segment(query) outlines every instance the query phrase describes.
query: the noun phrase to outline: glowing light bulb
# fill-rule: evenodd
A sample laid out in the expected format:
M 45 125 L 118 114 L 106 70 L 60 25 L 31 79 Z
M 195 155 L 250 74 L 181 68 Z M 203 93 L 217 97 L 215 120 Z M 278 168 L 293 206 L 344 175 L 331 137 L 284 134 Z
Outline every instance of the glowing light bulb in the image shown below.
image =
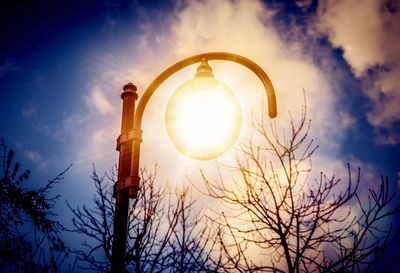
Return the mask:
M 171 139 L 179 151 L 188 156 L 195 159 L 204 160 L 214 159 L 227 151 L 233 144 L 239 135 L 242 122 L 241 108 L 234 94 L 228 86 L 213 77 L 211 68 L 204 59 L 197 71 L 196 77 L 187 81 L 180 86 L 171 97 L 167 105 L 166 120 L 167 131 Z

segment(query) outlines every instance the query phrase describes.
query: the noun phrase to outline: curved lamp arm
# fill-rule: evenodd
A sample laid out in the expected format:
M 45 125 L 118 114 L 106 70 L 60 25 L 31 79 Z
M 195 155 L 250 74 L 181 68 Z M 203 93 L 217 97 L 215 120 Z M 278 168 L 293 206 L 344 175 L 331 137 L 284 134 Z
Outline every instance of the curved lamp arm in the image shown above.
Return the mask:
M 224 52 L 210 52 L 196 55 L 189 57 L 178 62 L 168 68 L 157 77 L 148 87 L 143 94 L 139 103 L 135 114 L 134 127 L 136 129 L 141 129 L 141 126 L 144 110 L 150 98 L 158 87 L 170 76 L 180 70 L 190 65 L 200 62 L 204 58 L 207 60 L 223 60 L 235 62 L 245 66 L 254 72 L 262 82 L 265 88 L 267 94 L 269 115 L 271 118 L 275 118 L 277 114 L 277 110 L 275 92 L 270 79 L 262 68 L 252 61 L 242 56 L 236 54 Z

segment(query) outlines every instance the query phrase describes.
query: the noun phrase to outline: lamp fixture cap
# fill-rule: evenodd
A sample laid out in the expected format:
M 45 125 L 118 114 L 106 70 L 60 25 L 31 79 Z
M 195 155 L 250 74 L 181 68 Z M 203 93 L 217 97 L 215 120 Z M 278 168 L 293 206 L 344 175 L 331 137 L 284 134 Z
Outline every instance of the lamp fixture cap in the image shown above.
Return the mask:
M 197 68 L 197 72 L 195 76 L 196 77 L 211 77 L 213 78 L 214 76 L 212 72 L 212 68 L 209 66 L 208 61 L 204 58 L 202 58 L 200 66 Z

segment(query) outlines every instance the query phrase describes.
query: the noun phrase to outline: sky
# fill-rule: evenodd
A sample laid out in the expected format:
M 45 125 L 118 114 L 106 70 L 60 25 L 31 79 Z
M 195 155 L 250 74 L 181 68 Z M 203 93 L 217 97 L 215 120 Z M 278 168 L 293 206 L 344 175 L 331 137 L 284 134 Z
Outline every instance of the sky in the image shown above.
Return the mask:
M 320 147 L 313 161 L 313 167 L 316 174 L 323 171 L 329 174 L 345 175 L 347 162 L 355 169 L 360 166 L 363 172 L 363 186 L 379 185 L 381 175 L 388 175 L 392 191 L 398 192 L 400 184 L 400 65 L 400 1 L 357 0 L 296 1 L 209 0 L 197 1 L 113 1 L 109 0 L 63 1 L 4 1 L 0 2 L 0 125 L 0 133 L 9 147 L 16 151 L 17 160 L 32 171 L 31 186 L 41 186 L 72 163 L 72 167 L 56 190 L 74 206 L 85 204 L 94 194 L 94 188 L 90 180 L 93 164 L 100 173 L 107 171 L 117 163 L 116 139 L 119 135 L 122 103 L 120 96 L 124 83 L 133 82 L 138 88 L 139 97 L 152 80 L 167 67 L 182 59 L 195 54 L 212 51 L 224 51 L 243 55 L 260 65 L 267 73 L 275 87 L 278 109 L 277 126 L 284 129 L 289 125 L 289 112 L 297 118 L 303 104 L 303 89 L 306 96 L 309 117 L 312 121 L 311 135 Z M 141 166 L 151 166 L 158 161 L 161 180 L 174 184 L 182 183 L 187 175 L 213 164 L 188 158 L 179 153 L 168 137 L 164 123 L 167 100 L 179 85 L 194 75 L 196 66 L 191 66 L 175 74 L 163 84 L 151 99 L 144 115 Z M 216 77 L 231 87 L 242 106 L 243 126 L 239 141 L 245 137 L 250 125 L 246 122 L 252 113 L 262 115 L 263 86 L 252 72 L 237 64 L 213 61 L 211 65 Z M 58 208 L 60 214 L 69 219 L 68 209 L 62 201 Z M 233 152 L 228 152 L 219 159 L 229 160 Z

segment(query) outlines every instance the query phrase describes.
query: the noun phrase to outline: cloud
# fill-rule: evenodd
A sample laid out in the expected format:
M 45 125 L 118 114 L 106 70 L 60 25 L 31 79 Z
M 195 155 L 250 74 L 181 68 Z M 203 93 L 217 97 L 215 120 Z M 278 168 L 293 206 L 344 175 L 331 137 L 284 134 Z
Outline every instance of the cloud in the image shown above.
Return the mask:
M 105 94 L 104 90 L 120 90 L 126 82 L 131 81 L 138 86 L 139 100 L 145 89 L 156 76 L 173 63 L 191 55 L 209 51 L 224 51 L 243 55 L 257 63 L 267 72 L 273 83 L 276 91 L 278 107 L 278 116 L 275 120 L 279 129 L 289 128 L 289 111 L 296 120 L 300 114 L 303 101 L 303 88 L 306 92 L 309 117 L 313 120 L 312 135 L 322 145 L 329 148 L 337 148 L 346 129 L 355 122 L 351 116 L 337 114 L 337 97 L 332 90 L 330 75 L 325 75 L 302 50 L 299 45 L 282 40 L 274 24 L 274 11 L 269 10 L 262 2 L 241 0 L 233 1 L 222 1 L 176 1 L 172 14 L 165 14 L 156 19 L 145 14 L 140 19 L 141 24 L 133 33 L 135 43 L 129 48 L 129 52 L 134 52 L 134 65 L 121 63 L 112 55 L 102 55 L 100 62 L 110 59 L 111 65 L 105 66 L 97 66 L 99 78 L 94 79 L 95 84 L 85 102 L 95 109 L 105 114 L 116 112 L 113 106 L 121 108 L 121 101 L 115 93 Z M 180 159 L 184 156 L 178 153 L 167 135 L 164 123 L 166 105 L 173 91 L 184 81 L 193 76 L 196 68 L 192 66 L 182 70 L 171 77 L 161 85 L 151 98 L 145 110 L 143 121 L 143 150 L 141 162 L 146 165 L 157 159 L 161 162 L 176 162 L 184 166 L 192 164 L 190 159 Z M 249 116 L 253 113 L 266 116 L 266 112 L 262 103 L 265 91 L 260 81 L 252 71 L 238 64 L 220 61 L 210 61 L 215 76 L 232 88 L 242 106 L 244 119 L 242 132 L 250 130 Z M 174 179 L 185 179 L 185 175 L 191 171 L 183 167 L 174 174 Z M 116 139 L 121 117 L 116 115 L 116 119 L 108 127 L 113 129 Z M 169 173 L 169 166 L 165 166 L 165 174 Z M 108 149 L 114 150 L 113 141 Z M 113 99 L 113 104 L 109 103 L 108 96 Z M 101 154 L 102 149 L 93 149 Z M 159 169 L 163 177 L 163 166 Z M 158 23 L 161 17 L 163 24 Z M 243 132 L 241 140 L 246 136 Z M 196 165 L 193 170 L 198 170 Z M 91 131 L 96 132 L 98 128 Z
M 343 131 L 355 122 L 351 116 L 337 114 L 337 97 L 332 90 L 330 78 L 314 64 L 311 58 L 303 53 L 301 47 L 282 40 L 274 25 L 274 11 L 268 10 L 262 2 L 258 1 L 181 1 L 177 2 L 172 15 L 165 20 L 165 25 L 161 27 L 151 21 L 142 23 L 147 27 L 134 39 L 141 42 L 136 44 L 135 52 L 138 56 L 135 60 L 134 68 L 100 72 L 108 77 L 114 72 L 115 80 L 101 81 L 119 85 L 110 88 L 115 90 L 129 80 L 138 85 L 139 99 L 144 89 L 157 75 L 170 65 L 191 55 L 209 51 L 223 51 L 235 53 L 245 56 L 257 63 L 267 72 L 273 83 L 276 91 L 278 107 L 278 116 L 275 121 L 280 131 L 290 127 L 288 111 L 298 121 L 303 101 L 303 88 L 306 92 L 309 118 L 313 121 L 311 136 L 324 147 L 336 149 L 340 145 Z M 141 166 L 151 165 L 157 159 L 160 163 L 159 177 L 165 177 L 169 183 L 186 180 L 186 176 L 196 174 L 198 170 L 198 164 L 192 160 L 185 158 L 174 147 L 165 130 L 165 110 L 169 97 L 180 84 L 187 79 L 193 77 L 196 67 L 192 66 L 177 73 L 160 86 L 148 103 L 143 117 L 143 138 L 141 160 Z M 238 64 L 220 61 L 210 61 L 215 76 L 232 88 L 242 106 L 244 119 L 241 140 L 245 141 L 247 132 L 251 129 L 249 117 L 253 112 L 258 117 L 267 114 L 262 103 L 265 90 L 256 75 L 248 69 Z M 233 153 L 228 152 L 220 160 L 229 160 Z M 150 42 L 149 33 L 160 38 Z M 116 128 L 120 126 L 117 120 Z M 202 168 L 207 164 L 202 162 Z M 170 174 L 173 167 L 174 173 Z
M 4 78 L 6 77 L 8 73 L 18 71 L 20 71 L 20 69 L 16 64 L 15 60 L 6 56 L 5 58 L 0 59 L 0 78 Z
M 39 171 L 43 171 L 47 169 L 47 162 L 44 160 L 39 152 L 32 150 L 28 150 L 25 152 L 25 156 L 32 162 L 33 162 L 36 167 Z
M 365 0 L 361 6 L 359 1 L 352 0 L 348 1 L 328 1 L 322 1 L 319 6 L 318 13 L 320 21 L 320 26 L 328 35 L 331 41 L 335 47 L 342 47 L 345 59 L 349 62 L 353 69 L 356 76 L 360 77 L 367 69 L 373 66 L 385 63 L 385 54 L 382 49 L 381 40 L 383 24 L 379 13 L 380 1 L 372 0 Z
M 171 25 L 174 50 L 177 59 L 204 51 L 226 51 L 235 53 L 245 56 L 259 64 L 268 74 L 272 81 L 276 91 L 278 107 L 278 116 L 276 120 L 282 127 L 289 124 L 288 111 L 295 117 L 299 116 L 303 102 L 303 88 L 306 92 L 309 115 L 313 122 L 313 135 L 326 145 L 331 145 L 340 141 L 340 135 L 347 126 L 349 119 L 343 121 L 337 114 L 336 102 L 337 98 L 333 92 L 329 76 L 323 73 L 302 50 L 299 45 L 282 40 L 274 25 L 274 11 L 269 10 L 261 1 L 185 1 L 176 9 L 175 18 Z M 236 64 L 231 64 L 224 62 L 210 62 L 214 69 L 216 76 L 233 88 L 248 114 L 252 111 L 260 113 L 260 94 L 265 93 L 259 81 L 252 72 Z M 299 28 L 292 31 L 300 31 Z M 335 142 L 330 141 L 335 138 Z
M 86 115 L 81 114 L 77 113 L 72 113 L 63 119 L 62 123 L 63 125 L 62 130 L 72 131 L 84 123 L 88 120 L 88 116 Z
M 46 136 L 54 136 L 54 128 L 48 124 L 48 120 L 42 117 L 38 114 L 38 110 L 35 104 L 31 103 L 28 103 L 25 107 L 21 109 L 21 115 L 28 120 L 29 120 L 29 125 L 37 131 Z
M 107 114 L 112 114 L 114 111 L 114 107 L 107 98 L 104 93 L 98 85 L 95 85 L 90 92 L 89 96 L 84 97 L 86 104 L 90 106 L 90 107 L 94 107 L 97 111 L 104 115 Z
M 298 40 L 289 42 L 282 39 L 276 27 L 274 19 L 275 11 L 268 10 L 262 2 L 239 0 L 234 1 L 223 0 L 219 1 L 175 1 L 174 13 L 162 16 L 164 24 L 160 26 L 154 18 L 144 15 L 139 22 L 143 25 L 134 31 L 135 43 L 128 49 L 136 55 L 131 58 L 136 61 L 127 65 L 119 63 L 113 55 L 101 57 L 114 61 L 110 66 L 98 66 L 98 78 L 94 80 L 105 90 L 120 90 L 126 82 L 131 81 L 138 86 L 139 100 L 144 90 L 156 76 L 169 66 L 178 61 L 193 54 L 210 51 L 227 51 L 245 56 L 257 63 L 267 72 L 273 83 L 276 91 L 278 107 L 278 116 L 274 121 L 281 132 L 290 128 L 289 111 L 297 121 L 303 105 L 303 88 L 307 94 L 308 116 L 312 121 L 311 135 L 324 149 L 315 156 L 324 159 L 320 170 L 330 170 L 330 162 L 337 160 L 338 154 L 326 151 L 337 151 L 344 136 L 344 131 L 353 126 L 356 121 L 350 114 L 341 112 L 337 99 L 335 80 L 316 65 L 301 45 Z M 169 98 L 180 84 L 194 75 L 196 67 L 192 66 L 180 71 L 164 82 L 152 96 L 145 110 L 143 120 L 143 138 L 141 158 L 141 166 L 152 165 L 155 159 L 160 162 L 159 176 L 171 182 L 185 180 L 188 174 L 192 175 L 198 171 L 198 163 L 181 155 L 169 139 L 165 127 L 165 109 Z M 210 61 L 215 76 L 232 88 L 242 106 L 244 119 L 241 140 L 245 141 L 246 134 L 250 129 L 249 117 L 253 112 L 258 117 L 267 115 L 262 103 L 265 91 L 260 81 L 252 71 L 238 64 L 220 61 Z M 100 159 L 103 154 L 117 154 L 114 149 L 115 141 L 101 143 L 97 140 L 103 140 L 105 135 L 111 139 L 117 139 L 120 123 L 120 116 L 115 115 L 116 119 L 110 124 L 90 130 L 93 137 L 81 150 L 91 156 L 82 154 L 83 161 L 92 158 Z M 114 105 L 119 108 L 122 106 L 120 98 L 114 94 Z M 295 35 L 305 35 L 300 28 L 294 28 Z M 228 152 L 221 160 L 231 159 L 233 153 Z M 91 91 L 91 96 L 96 90 L 100 90 L 98 86 Z M 98 131 L 107 128 L 108 134 Z M 110 166 L 115 163 L 110 161 L 106 166 Z M 171 175 L 171 167 L 175 171 Z M 207 163 L 201 162 L 202 167 Z
M 37 110 L 36 106 L 32 103 L 28 103 L 23 109 L 22 107 L 21 113 L 23 117 L 28 118 L 29 118 L 36 115 L 37 114 Z
M 355 76 L 362 81 L 364 93 L 370 100 L 372 106 L 367 115 L 368 120 L 375 128 L 377 135 L 377 141 L 383 144 L 396 144 L 400 142 L 400 135 L 397 125 L 400 121 L 400 82 L 397 77 L 400 73 L 400 23 L 400 3 L 396 1 L 370 0 L 360 2 L 355 0 L 339 1 L 327 0 L 329 1 L 321 1 L 318 8 L 319 28 L 321 32 L 327 35 L 333 46 L 342 49 L 344 58 L 350 65 Z

